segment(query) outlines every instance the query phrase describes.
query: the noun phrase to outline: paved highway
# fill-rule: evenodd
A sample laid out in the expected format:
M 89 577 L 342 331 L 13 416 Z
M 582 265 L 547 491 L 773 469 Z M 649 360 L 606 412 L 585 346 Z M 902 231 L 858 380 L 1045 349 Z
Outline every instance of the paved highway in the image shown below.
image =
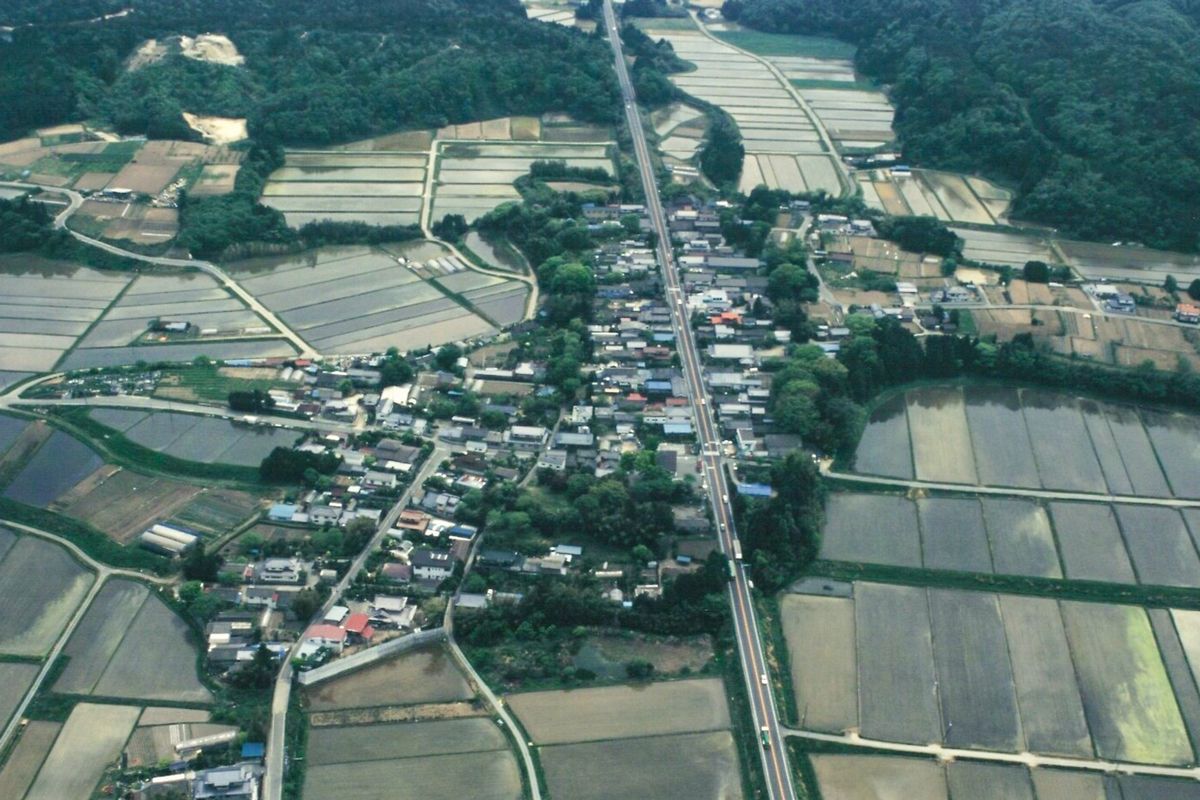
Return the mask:
M 736 534 L 727 484 L 719 455 L 721 440 L 710 410 L 711 406 L 702 380 L 701 365 L 687 315 L 682 288 L 673 254 L 635 95 L 626 66 L 611 0 L 604 0 L 604 16 L 613 52 L 627 118 L 646 197 L 646 209 L 658 239 L 658 256 L 660 260 L 684 375 L 692 402 L 701 450 L 701 463 L 719 529 L 719 539 L 723 552 L 731 558 L 735 552 Z M 795 790 L 784 747 L 783 731 L 778 720 L 768 673 L 747 579 L 741 565 L 736 563 L 729 589 L 737 642 L 755 728 L 765 733 L 765 741 L 758 743 L 768 796 L 776 800 L 795 800 Z

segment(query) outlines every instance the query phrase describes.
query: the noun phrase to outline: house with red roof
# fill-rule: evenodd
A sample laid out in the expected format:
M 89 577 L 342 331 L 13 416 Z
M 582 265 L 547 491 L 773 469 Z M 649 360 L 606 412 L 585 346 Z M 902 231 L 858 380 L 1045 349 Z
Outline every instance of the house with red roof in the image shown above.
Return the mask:
M 343 628 L 349 641 L 355 643 L 368 643 L 372 638 L 375 631 L 369 623 L 369 616 L 365 613 L 352 613 L 346 618 L 343 624 Z

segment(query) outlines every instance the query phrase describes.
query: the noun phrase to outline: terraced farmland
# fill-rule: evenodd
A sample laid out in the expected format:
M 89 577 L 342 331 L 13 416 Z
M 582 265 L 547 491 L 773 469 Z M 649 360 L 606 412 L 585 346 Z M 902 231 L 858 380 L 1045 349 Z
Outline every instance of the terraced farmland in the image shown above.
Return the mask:
M 1011 192 L 980 178 L 929 170 L 914 170 L 904 173 L 887 169 L 857 171 L 854 177 L 867 205 L 895 216 L 934 216 L 946 223 L 970 223 L 980 225 L 1008 224 L 1007 214 L 1013 197 Z M 862 122 L 835 120 L 835 124 L 884 124 L 885 119 L 890 123 L 890 116 L 885 117 L 882 106 L 849 104 L 845 101 L 837 99 L 842 93 L 838 91 L 818 90 L 814 92 L 804 92 L 805 96 L 814 95 L 812 101 L 818 109 L 832 104 L 840 108 L 816 112 L 820 114 L 843 114 L 862 117 Z M 1006 237 L 1014 235 L 972 232 L 971 239 L 987 240 L 991 237 Z M 977 260 L 993 263 L 1010 263 L 1006 261 L 994 261 L 996 254 L 982 254 Z M 842 110 L 842 106 L 877 110 Z
M 1037 389 L 929 387 L 906 392 L 903 417 L 894 397 L 878 407 L 869 420 L 855 457 L 858 471 L 890 477 L 972 485 L 1005 486 L 1101 494 L 1142 494 L 1150 496 L 1200 498 L 1200 420 L 1190 416 L 1101 403 Z
M 433 204 L 430 219 L 436 221 L 448 214 L 461 214 L 470 222 L 507 201 L 519 200 L 519 194 L 513 184 L 516 179 L 528 173 L 531 163 L 541 160 L 561 160 L 573 167 L 591 169 L 600 168 L 612 175 L 613 168 L 607 142 L 584 143 L 516 142 L 443 142 L 439 141 Z
M 823 143 L 815 124 L 791 86 L 780 80 L 765 63 L 726 44 L 710 39 L 699 31 L 655 29 L 652 21 L 646 25 L 649 36 L 668 39 L 680 57 L 696 65 L 696 70 L 671 76 L 672 82 L 689 94 L 720 107 L 734 119 L 743 138 L 746 154 L 739 190 L 746 192 L 760 184 L 797 192 L 823 190 L 835 196 L 843 192 L 838 165 Z
M 523 284 L 473 272 L 437 244 L 417 242 L 381 250 L 362 248 L 326 248 L 299 256 L 247 260 L 232 267 L 239 281 L 316 349 L 325 354 L 351 354 L 381 352 L 392 346 L 407 350 L 485 335 L 524 318 L 526 289 Z
M 1146 610 L 1137 606 L 1079 602 L 947 589 L 929 589 L 859 582 L 852 585 L 852 598 L 784 596 L 782 606 L 784 630 L 793 662 L 808 662 L 794 669 L 797 709 L 816 709 L 813 729 L 840 732 L 857 728 L 865 738 L 921 744 L 936 742 L 958 747 L 1168 765 L 1187 765 L 1195 760 L 1188 734 L 1200 720 L 1200 700 L 1182 652 L 1195 643 L 1195 624 L 1180 625 L 1175 617 L 1160 614 L 1154 626 Z M 827 673 L 856 672 L 858 681 L 837 683 Z M 1177 698 L 1175 686 L 1193 688 Z
M 283 212 L 289 226 L 299 227 L 309 222 L 326 219 L 338 222 L 363 222 L 374 225 L 395 225 L 418 224 L 420 217 L 428 157 L 428 152 L 380 151 L 298 151 L 286 153 L 285 165 L 271 175 L 264 189 L 263 203 Z

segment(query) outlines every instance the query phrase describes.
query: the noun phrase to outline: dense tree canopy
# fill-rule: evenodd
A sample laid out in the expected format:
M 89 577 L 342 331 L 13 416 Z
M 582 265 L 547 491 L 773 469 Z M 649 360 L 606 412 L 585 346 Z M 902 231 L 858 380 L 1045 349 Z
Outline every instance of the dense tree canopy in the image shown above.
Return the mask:
M 312 144 L 339 142 L 406 127 L 426 127 L 504 115 L 561 110 L 592 121 L 612 122 L 621 106 L 609 52 L 601 41 L 567 28 L 530 21 L 517 0 L 352 0 L 332 4 L 317 0 L 92 0 L 86 3 L 48 3 L 43 0 L 13 0 L 0 9 L 0 24 L 31 23 L 13 30 L 11 43 L 0 43 L 0 138 L 13 138 L 34 127 L 83 118 L 108 118 L 123 132 L 163 137 L 190 136 L 179 112 L 248 117 L 251 135 L 258 141 Z M 203 63 L 174 54 L 131 72 L 126 60 L 143 41 L 208 32 L 226 34 L 246 59 L 243 67 Z M 94 22 L 86 20 L 126 9 L 131 13 Z
M 14 252 L 35 249 L 42 245 L 53 235 L 50 216 L 45 206 L 23 197 L 15 200 L 0 200 L 0 252 Z
M 984 173 L 1018 187 L 1014 216 L 1053 224 L 1070 233 L 1090 238 L 1139 240 L 1149 245 L 1196 251 L 1200 198 L 1194 190 L 1200 177 L 1200 8 L 1188 0 L 1151 0 L 1129 3 L 1100 0 L 999 0 L 983 3 L 967 0 L 727 0 L 725 14 L 755 28 L 786 33 L 827 33 L 860 45 L 856 62 L 862 71 L 888 85 L 897 108 L 896 127 L 908 158 L 919 164 Z

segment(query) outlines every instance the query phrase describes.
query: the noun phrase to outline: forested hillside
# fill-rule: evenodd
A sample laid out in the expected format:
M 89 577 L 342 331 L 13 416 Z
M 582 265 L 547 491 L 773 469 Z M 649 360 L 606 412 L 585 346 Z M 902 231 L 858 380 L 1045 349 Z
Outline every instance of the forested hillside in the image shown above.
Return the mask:
M 0 42 L 0 139 L 15 137 L 34 127 L 83 118 L 108 118 L 123 132 L 165 137 L 189 135 L 180 112 L 249 118 L 251 136 L 261 142 L 323 145 L 405 127 L 427 127 L 496 116 L 559 110 L 593 121 L 613 121 L 621 105 L 608 51 L 604 43 L 566 28 L 528 21 L 517 0 L 194 0 L 91 0 L 75 3 L 41 0 L 10 0 L 0 7 L 0 25 L 15 26 L 10 43 Z M 244 66 L 224 66 L 174 55 L 132 71 L 126 69 L 129 57 L 144 40 L 215 32 L 228 36 L 245 58 Z
M 1089 238 L 1137 240 L 1153 246 L 1195 251 L 1200 247 L 1200 29 L 1200 4 L 1184 0 L 857 0 L 727 0 L 725 14 L 750 27 L 773 32 L 830 34 L 858 44 L 858 69 L 889 85 L 898 110 L 896 124 L 907 158 L 918 164 L 979 172 L 1010 182 L 1021 190 L 1013 216 L 1052 224 L 1069 233 Z

